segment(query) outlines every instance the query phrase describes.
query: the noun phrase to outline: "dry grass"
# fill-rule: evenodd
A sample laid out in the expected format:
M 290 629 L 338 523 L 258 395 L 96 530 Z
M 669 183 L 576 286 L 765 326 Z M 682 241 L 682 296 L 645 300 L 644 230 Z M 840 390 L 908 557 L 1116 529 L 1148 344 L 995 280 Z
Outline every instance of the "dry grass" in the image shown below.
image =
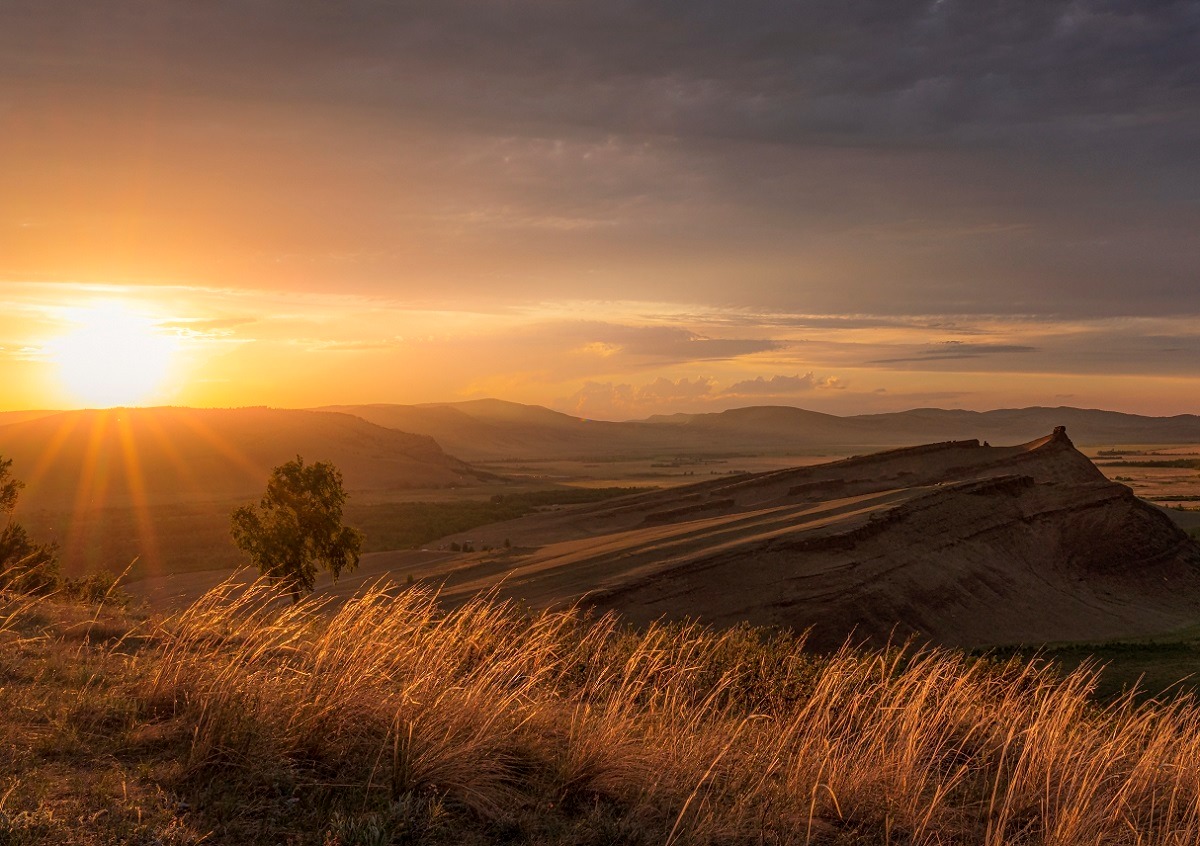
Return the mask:
M 261 583 L 246 591 L 227 583 L 176 617 L 150 625 L 138 643 L 115 633 L 71 646 L 63 631 L 43 642 L 93 667 L 88 683 L 61 684 L 59 729 L 43 732 L 41 752 L 21 758 L 23 766 L 44 767 L 48 750 L 105 747 L 139 797 L 168 796 L 174 810 L 148 816 L 160 842 L 367 844 L 410 843 L 803 843 L 986 844 L 1195 844 L 1200 836 L 1200 713 L 1190 700 L 1139 704 L 1130 697 L 1102 709 L 1089 698 L 1095 674 L 1086 668 L 1065 677 L 1044 664 L 991 664 L 942 650 L 844 651 L 816 660 L 794 641 L 741 630 L 717 633 L 694 626 L 664 626 L 633 633 L 610 617 L 590 621 L 576 612 L 529 615 L 509 604 L 481 600 L 447 614 L 427 592 L 377 587 L 336 608 L 313 602 L 291 607 Z M 10 770 L 15 793 L 0 804 L 0 843 L 17 842 L 13 820 L 51 806 Z M 74 752 L 80 770 L 97 762 L 94 750 Z M 102 831 L 78 842 L 142 842 L 135 838 L 106 840 Z M 8 645 L 34 642 L 12 630 Z

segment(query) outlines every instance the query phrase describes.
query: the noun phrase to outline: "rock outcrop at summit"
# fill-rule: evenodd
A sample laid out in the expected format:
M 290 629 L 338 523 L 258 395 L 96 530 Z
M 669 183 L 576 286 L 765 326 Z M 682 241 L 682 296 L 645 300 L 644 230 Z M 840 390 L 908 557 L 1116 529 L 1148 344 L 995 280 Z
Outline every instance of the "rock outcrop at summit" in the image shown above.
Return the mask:
M 911 637 L 956 646 L 1104 639 L 1162 632 L 1193 623 L 1200 615 L 1200 548 L 1160 511 L 1136 498 L 1128 487 L 1108 481 L 1060 428 L 1047 437 L 1016 447 L 991 447 L 975 441 L 955 441 L 895 450 L 813 466 L 716 480 L 547 515 L 536 515 L 474 532 L 486 542 L 506 539 L 529 552 L 511 557 L 503 568 L 496 561 L 467 562 L 445 572 L 447 597 L 465 596 L 500 582 L 501 592 L 545 607 L 579 599 L 639 622 L 664 618 L 696 618 L 719 626 L 744 621 L 808 631 L 813 645 L 833 648 L 848 638 L 877 643 Z

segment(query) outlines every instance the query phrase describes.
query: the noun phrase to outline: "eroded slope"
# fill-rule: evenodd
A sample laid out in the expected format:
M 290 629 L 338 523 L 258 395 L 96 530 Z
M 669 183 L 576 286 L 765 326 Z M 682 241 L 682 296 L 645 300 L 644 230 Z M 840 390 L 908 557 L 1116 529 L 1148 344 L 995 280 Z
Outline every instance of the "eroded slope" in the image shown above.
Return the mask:
M 493 587 L 541 607 L 582 598 L 602 609 L 615 609 L 635 621 L 692 616 L 720 625 L 742 621 L 810 630 L 817 645 L 836 645 L 849 635 L 879 641 L 913 635 L 955 645 L 1107 638 L 1159 632 L 1193 622 L 1200 614 L 1200 549 L 1158 511 L 1140 501 L 1125 487 L 1107 480 L 1061 431 L 1019 447 L 992 447 L 970 440 L 897 450 L 809 467 L 719 480 L 616 500 L 604 505 L 538 515 L 474 532 L 473 542 L 498 546 L 506 539 L 522 552 L 451 562 L 436 573 L 451 600 Z

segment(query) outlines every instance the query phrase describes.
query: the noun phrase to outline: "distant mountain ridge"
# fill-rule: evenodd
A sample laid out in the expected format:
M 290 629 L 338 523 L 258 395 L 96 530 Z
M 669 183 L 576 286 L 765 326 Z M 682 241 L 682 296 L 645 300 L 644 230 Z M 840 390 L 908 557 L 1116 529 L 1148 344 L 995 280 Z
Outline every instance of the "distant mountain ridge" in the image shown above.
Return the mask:
M 27 410 L 17 410 L 0 412 L 0 426 L 26 421 L 61 413 L 61 410 L 40 410 L 31 409 Z
M 463 402 L 414 405 L 375 404 L 325 406 L 315 410 L 352 414 L 379 425 L 432 436 L 450 452 L 470 460 L 565 458 L 621 454 L 642 455 L 669 448 L 672 437 L 670 433 L 650 431 L 644 424 L 589 420 L 572 416 L 542 407 L 488 399 Z
M 1061 424 L 1068 427 L 1080 445 L 1200 443 L 1200 416 L 1187 414 L 1161 418 L 1092 409 L 1035 407 L 981 412 L 924 408 L 900 412 L 842 417 L 790 406 L 751 406 L 710 413 L 657 415 L 645 419 L 620 422 L 589 420 L 540 407 L 495 400 L 476 401 L 414 405 L 340 405 L 323 409 L 353 414 L 378 424 L 433 437 L 450 453 L 475 461 L 527 458 L 590 458 L 698 452 L 860 450 L 924 442 L 975 438 L 982 441 L 1015 442 L 1031 440 Z

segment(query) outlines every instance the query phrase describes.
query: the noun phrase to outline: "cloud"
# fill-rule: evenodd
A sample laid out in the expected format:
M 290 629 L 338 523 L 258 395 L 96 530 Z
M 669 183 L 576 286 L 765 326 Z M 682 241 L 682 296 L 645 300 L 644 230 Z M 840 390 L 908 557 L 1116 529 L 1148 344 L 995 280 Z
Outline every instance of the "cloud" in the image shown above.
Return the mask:
M 43 361 L 48 358 L 48 351 L 43 347 L 26 345 L 20 346 L 4 346 L 0 345 L 0 358 L 4 358 L 16 361 L 31 362 Z
M 557 401 L 556 405 L 582 417 L 607 419 L 652 413 L 662 407 L 705 399 L 711 396 L 715 386 L 712 380 L 706 377 L 686 378 L 675 380 L 660 377 L 652 382 L 636 387 L 627 383 L 586 381 L 579 391 L 569 397 Z
M 640 416 L 683 408 L 712 410 L 736 405 L 739 399 L 765 397 L 786 398 L 818 391 L 843 390 L 846 386 L 842 380 L 833 376 L 817 378 L 812 372 L 802 375 L 777 375 L 767 378 L 762 376 L 737 382 L 721 389 L 713 378 L 702 376 L 675 380 L 662 377 L 641 385 L 588 380 L 575 394 L 557 401 L 556 405 L 580 416 L 606 418 Z
M 845 389 L 845 383 L 837 377 L 816 378 L 811 371 L 802 376 L 797 374 L 792 376 L 776 375 L 768 379 L 760 376 L 753 379 L 736 382 L 721 392 L 722 396 L 775 396 L 780 397 L 806 393 L 821 389 Z
M 790 314 L 768 311 L 752 311 L 746 310 L 739 313 L 709 313 L 696 316 L 712 325 L 796 329 L 838 330 L 890 329 L 951 330 L 962 333 L 970 333 L 978 330 L 970 326 L 968 321 L 952 315 L 866 315 L 848 314 L 844 315 Z
M 405 344 L 405 339 L 399 336 L 391 338 L 343 340 L 319 340 L 313 339 L 296 341 L 295 343 L 311 351 L 324 352 L 367 352 L 393 350 L 400 348 Z
M 627 355 L 669 360 L 673 362 L 722 360 L 777 349 L 784 345 L 772 340 L 706 337 L 688 329 L 673 327 L 637 327 L 608 324 L 596 327 L 597 335 L 609 342 L 618 344 Z
M 7 63 L 28 68 L 37 54 L 72 56 L 38 69 L 42 75 L 87 74 L 110 83 L 204 94 L 235 92 L 243 97 L 288 96 L 308 105 L 325 102 L 405 107 L 421 115 L 457 121 L 531 121 L 778 141 L 802 138 L 908 137 L 1011 127 L 1014 134 L 1031 124 L 1066 125 L 1080 132 L 1132 114 L 1186 121 L 1168 107 L 1195 104 L 1195 75 L 1187 73 L 1199 24 L 1188 3 L 1145 4 L 1134 0 L 1018 0 L 999 8 L 985 4 L 918 0 L 832 5 L 815 1 L 751 0 L 735 4 L 613 2 L 511 3 L 421 1 L 399 4 L 352 0 L 332 11 L 319 0 L 155 4 L 150 16 L 146 0 L 58 10 L 33 0 L 6 3 Z M 146 61 L 169 56 L 173 61 L 157 63 L 153 84 L 145 79 Z
M 1013 0 L 1004 4 L 919 0 L 832 4 L 815 0 L 543 2 L 321 0 L 175 0 L 72 4 L 9 0 L 0 13 L 0 77 L 7 80 L 0 194 L 16 198 L 0 220 L 0 274 L 30 273 L 42 278 L 180 279 L 199 284 L 317 288 L 336 285 L 406 297 L 585 296 L 590 292 L 823 312 L 1106 315 L 1200 313 L 1194 244 L 1200 183 L 1200 76 L 1195 59 L 1200 20 L 1187 0 Z M 141 232 L 135 259 L 114 260 L 113 237 Z M 138 201 L 113 207 L 111 185 L 139 185 Z
M 876 365 L 915 364 L 927 364 L 944 361 L 954 361 L 964 359 L 975 359 L 992 356 L 1038 352 L 1038 347 L 1015 344 L 974 343 L 954 340 L 941 342 L 917 351 L 913 356 L 875 359 L 865 363 Z
M 643 326 L 594 321 L 573 321 L 533 327 L 531 331 L 548 338 L 572 344 L 572 351 L 577 355 L 659 366 L 672 364 L 729 360 L 758 353 L 781 350 L 788 346 L 788 342 L 768 339 L 724 338 L 709 337 L 679 326 Z
M 664 377 L 660 377 L 652 382 L 639 388 L 636 393 L 639 399 L 656 402 L 668 402 L 692 400 L 710 396 L 714 387 L 713 381 L 706 377 L 697 377 L 693 379 L 683 378 L 673 381 Z
M 183 338 L 194 340 L 223 340 L 231 338 L 239 328 L 256 323 L 258 319 L 249 317 L 237 317 L 235 318 L 180 318 L 157 322 L 155 327 L 174 333 Z

